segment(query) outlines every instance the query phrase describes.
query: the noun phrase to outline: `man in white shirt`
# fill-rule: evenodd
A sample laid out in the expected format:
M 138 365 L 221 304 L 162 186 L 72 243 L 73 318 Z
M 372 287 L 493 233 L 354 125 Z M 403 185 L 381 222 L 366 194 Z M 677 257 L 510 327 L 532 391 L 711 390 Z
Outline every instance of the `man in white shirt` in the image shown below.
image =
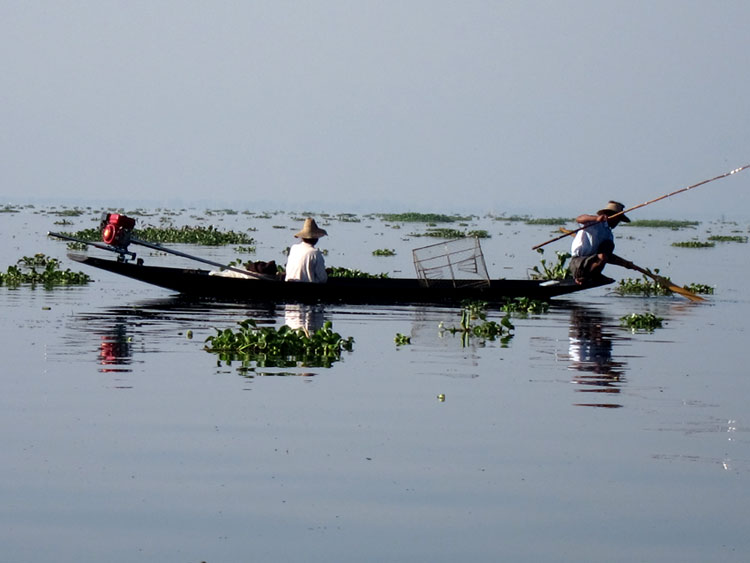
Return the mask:
M 314 219 L 307 218 L 302 229 L 293 236 L 302 240 L 290 248 L 286 266 L 285 280 L 315 283 L 325 283 L 328 277 L 326 271 L 323 253 L 315 247 L 320 237 L 328 235 L 326 231 L 318 227 Z
M 614 201 L 609 201 L 606 207 L 598 211 L 596 215 L 582 214 L 575 219 L 583 228 L 577 232 L 571 247 L 571 259 L 569 268 L 576 282 L 581 284 L 588 280 L 601 274 L 604 267 L 608 262 L 628 268 L 632 267 L 632 263 L 614 255 L 614 237 L 612 231 L 621 221 L 630 222 L 629 218 L 623 214 L 610 218 L 624 210 L 624 204 Z

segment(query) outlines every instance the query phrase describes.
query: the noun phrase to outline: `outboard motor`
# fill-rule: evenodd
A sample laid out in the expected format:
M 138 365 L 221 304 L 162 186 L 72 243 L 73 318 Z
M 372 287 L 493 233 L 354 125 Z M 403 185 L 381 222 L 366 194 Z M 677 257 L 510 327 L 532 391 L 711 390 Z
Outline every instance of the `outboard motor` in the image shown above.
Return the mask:
M 100 227 L 102 235 L 102 240 L 107 244 L 121 250 L 126 250 L 131 240 L 131 233 L 135 225 L 135 219 L 120 214 L 104 212 L 102 216 Z

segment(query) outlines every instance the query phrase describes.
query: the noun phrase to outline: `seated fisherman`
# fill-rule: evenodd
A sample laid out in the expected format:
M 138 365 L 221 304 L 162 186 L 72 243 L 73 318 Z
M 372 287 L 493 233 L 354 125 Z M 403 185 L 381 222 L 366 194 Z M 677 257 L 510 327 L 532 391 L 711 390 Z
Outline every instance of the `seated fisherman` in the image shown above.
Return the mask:
M 307 218 L 302 229 L 293 236 L 302 240 L 290 248 L 286 266 L 285 280 L 318 283 L 325 283 L 328 277 L 325 267 L 325 262 L 323 254 L 320 250 L 315 248 L 319 238 L 328 235 L 326 231 L 318 227 L 314 219 Z
M 571 246 L 571 259 L 569 268 L 575 280 L 579 284 L 600 275 L 606 264 L 611 263 L 628 268 L 632 267 L 632 263 L 614 255 L 615 242 L 612 230 L 622 221 L 630 223 L 630 219 L 623 214 L 613 218 L 610 217 L 624 210 L 624 204 L 610 200 L 606 207 L 598 211 L 596 215 L 582 214 L 575 219 L 584 228 L 578 231 Z

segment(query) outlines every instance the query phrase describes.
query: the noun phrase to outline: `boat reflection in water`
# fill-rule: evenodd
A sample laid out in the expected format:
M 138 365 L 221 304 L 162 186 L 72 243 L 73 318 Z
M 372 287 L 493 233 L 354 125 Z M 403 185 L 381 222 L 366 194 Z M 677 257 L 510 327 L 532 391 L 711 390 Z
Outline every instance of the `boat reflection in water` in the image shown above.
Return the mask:
M 128 334 L 127 325 L 124 319 L 116 319 L 107 332 L 100 335 L 99 362 L 102 367 L 98 370 L 103 373 L 108 373 L 129 372 L 133 370 L 129 367 L 132 362 L 132 336 Z
M 577 385 L 576 392 L 596 394 L 602 399 L 598 401 L 574 403 L 579 406 L 589 406 L 607 408 L 618 408 L 623 405 L 613 401 L 621 391 L 621 387 L 624 382 L 624 363 L 613 358 L 613 343 L 616 337 L 607 327 L 607 319 L 599 310 L 577 307 L 570 312 L 569 351 L 570 369 L 580 372 L 573 377 L 572 382 Z

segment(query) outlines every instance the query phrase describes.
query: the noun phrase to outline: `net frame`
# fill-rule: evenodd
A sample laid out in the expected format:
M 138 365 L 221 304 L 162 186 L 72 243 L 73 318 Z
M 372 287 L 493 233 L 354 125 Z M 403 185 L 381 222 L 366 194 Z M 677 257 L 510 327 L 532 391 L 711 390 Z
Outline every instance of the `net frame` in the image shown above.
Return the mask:
M 428 287 L 436 282 L 451 281 L 454 287 L 480 286 L 489 286 L 490 282 L 482 250 L 478 237 L 464 237 L 421 247 L 413 250 L 413 259 L 418 279 L 423 286 Z

